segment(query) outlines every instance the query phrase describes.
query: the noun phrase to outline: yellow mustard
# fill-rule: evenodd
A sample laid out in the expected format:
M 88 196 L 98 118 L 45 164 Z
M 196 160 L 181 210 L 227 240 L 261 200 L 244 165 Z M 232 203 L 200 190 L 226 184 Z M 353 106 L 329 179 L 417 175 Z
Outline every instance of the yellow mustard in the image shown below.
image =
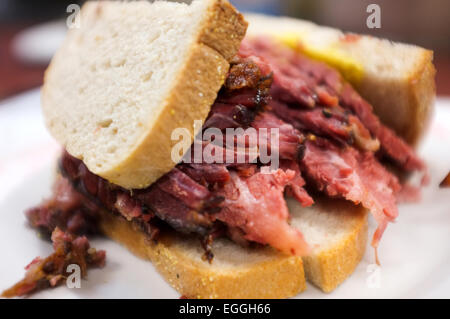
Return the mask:
M 363 65 L 338 48 L 337 43 L 335 46 L 321 47 L 314 46 L 303 41 L 304 36 L 300 33 L 296 32 L 284 33 L 281 35 L 277 35 L 276 38 L 286 45 L 296 50 L 300 51 L 309 57 L 313 59 L 322 61 L 339 70 L 343 77 L 348 81 L 352 83 L 358 83 L 362 78 L 364 74 L 364 70 Z

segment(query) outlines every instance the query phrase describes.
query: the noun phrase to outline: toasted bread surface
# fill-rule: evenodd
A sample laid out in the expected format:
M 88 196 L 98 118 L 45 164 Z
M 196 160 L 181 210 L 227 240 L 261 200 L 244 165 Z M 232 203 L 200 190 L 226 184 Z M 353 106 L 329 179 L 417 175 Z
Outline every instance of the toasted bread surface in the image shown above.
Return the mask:
M 189 131 L 189 140 L 185 141 L 189 146 L 200 126 L 194 130 L 194 120 L 204 121 L 224 80 L 229 67 L 228 61 L 237 51 L 247 26 L 242 16 L 225 0 L 194 0 L 190 5 L 164 1 L 151 2 L 145 1 L 121 2 L 117 1 L 87 2 L 83 7 L 80 14 L 81 29 L 70 29 L 65 41 L 54 57 L 46 72 L 42 94 L 42 106 L 46 123 L 52 135 L 74 156 L 81 159 L 92 172 L 124 188 L 144 188 L 175 166 L 171 152 L 179 137 L 171 138 L 175 128 Z
M 249 23 L 248 36 L 272 36 L 314 58 L 325 62 L 338 69 L 345 78 L 352 83 L 361 95 L 373 105 L 375 112 L 385 124 L 392 128 L 409 143 L 415 145 L 420 139 L 430 120 L 435 98 L 435 70 L 432 62 L 433 58 L 433 52 L 417 46 L 399 43 L 364 35 L 348 34 L 334 28 L 319 26 L 311 22 L 285 17 L 273 17 L 254 14 L 250 14 L 245 16 Z

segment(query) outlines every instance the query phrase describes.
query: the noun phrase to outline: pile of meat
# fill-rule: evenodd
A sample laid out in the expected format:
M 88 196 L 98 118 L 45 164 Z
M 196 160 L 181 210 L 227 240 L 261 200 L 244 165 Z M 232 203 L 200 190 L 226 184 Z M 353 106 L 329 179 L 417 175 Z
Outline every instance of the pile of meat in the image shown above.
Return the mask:
M 228 163 L 224 161 L 209 163 L 181 163 L 148 188 L 130 191 L 115 185 L 91 173 L 81 161 L 64 152 L 60 162 L 61 177 L 57 182 L 53 199 L 27 212 L 31 225 L 51 231 L 57 226 L 78 234 L 95 232 L 99 209 L 106 209 L 139 225 L 152 239 L 157 239 L 161 223 L 181 232 L 199 234 L 210 259 L 213 255 L 208 250 L 213 239 L 219 236 L 226 236 L 243 246 L 252 243 L 267 244 L 289 254 L 301 255 L 307 253 L 308 247 L 300 232 L 289 225 L 289 215 L 284 196 L 293 196 L 304 206 L 311 206 L 315 200 L 307 193 L 322 192 L 331 197 L 343 198 L 370 209 L 379 225 L 371 244 L 376 247 L 388 223 L 397 217 L 397 201 L 404 187 L 383 163 L 388 162 L 404 172 L 425 171 L 425 166 L 409 146 L 390 129 L 384 126 L 373 112 L 372 108 L 335 70 L 324 64 L 309 59 L 288 48 L 273 44 L 267 38 L 243 42 L 239 53 L 233 61 L 227 78 L 202 129 L 217 128 L 226 134 L 226 128 L 279 129 L 279 147 L 268 144 L 270 152 L 277 152 L 280 160 L 278 170 L 266 170 L 268 164 L 247 156 L 245 163 Z M 212 141 L 196 141 L 203 148 L 210 147 L 213 153 L 225 149 Z M 245 146 L 230 150 L 235 157 L 246 150 Z

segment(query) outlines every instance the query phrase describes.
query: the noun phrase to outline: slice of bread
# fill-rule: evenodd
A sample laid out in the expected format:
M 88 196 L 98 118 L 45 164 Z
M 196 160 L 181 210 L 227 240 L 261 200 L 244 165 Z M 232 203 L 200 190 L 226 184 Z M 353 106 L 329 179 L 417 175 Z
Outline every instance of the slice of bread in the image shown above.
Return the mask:
M 145 188 L 176 165 L 171 156 L 172 146 L 179 141 L 172 141 L 171 136 L 174 128 L 185 128 L 190 132 L 191 140 L 186 142 L 190 145 L 194 135 L 194 120 L 204 121 L 224 80 L 229 67 L 229 61 L 237 51 L 246 30 L 247 25 L 242 16 L 225 0 L 195 0 L 190 4 L 161 1 L 151 3 L 147 1 L 122 2 L 116 1 L 86 2 L 80 13 L 81 29 L 70 29 L 63 44 L 54 57 L 46 73 L 42 93 L 42 106 L 47 126 L 53 136 L 74 156 L 81 159 L 92 172 L 124 188 Z
M 313 208 L 304 208 L 294 199 L 287 200 L 292 220 L 291 224 L 302 232 L 312 251 L 310 255 L 303 258 L 304 268 L 307 280 L 325 292 L 331 292 L 348 277 L 352 274 L 364 255 L 367 246 L 368 228 L 368 211 L 361 206 L 357 206 L 344 200 L 334 200 L 323 197 L 317 200 Z
M 202 260 L 203 250 L 199 240 L 190 236 L 183 236 L 175 232 L 166 233 L 158 239 L 157 243 L 150 242 L 142 231 L 123 218 L 104 211 L 101 221 L 101 229 L 108 237 L 122 244 L 139 257 L 150 260 L 166 281 L 182 295 L 191 298 L 211 299 L 248 298 L 284 298 L 294 296 L 306 289 L 302 258 L 282 254 L 269 247 L 257 249 L 243 248 L 226 239 L 216 240 L 213 244 L 214 259 L 211 264 L 207 261 Z
M 124 245 L 139 257 L 150 260 L 171 286 L 183 295 L 192 298 L 283 298 L 295 296 L 306 288 L 305 272 L 308 280 L 326 292 L 331 291 L 353 272 L 365 251 L 367 239 L 367 211 L 346 201 L 322 199 L 311 208 L 302 208 L 292 200 L 288 201 L 292 216 L 291 224 L 300 229 L 313 249 L 311 255 L 303 259 L 299 257 L 285 255 L 270 248 L 243 248 L 226 239 L 216 240 L 213 244 L 214 259 L 211 264 L 202 260 L 203 250 L 198 239 L 182 236 L 173 232 L 165 234 L 156 244 L 148 241 L 143 233 L 131 223 L 104 211 L 101 223 L 101 229 L 107 236 Z
M 369 36 L 346 34 L 339 30 L 327 27 L 323 27 L 307 21 L 284 17 L 283 18 L 249 14 L 245 16 L 249 24 L 247 36 L 264 36 L 271 35 L 281 40 L 285 43 L 302 51 L 311 57 L 326 62 L 340 70 L 344 77 L 353 84 L 360 94 L 372 104 L 377 115 L 381 118 L 382 122 L 392 128 L 410 144 L 416 144 L 425 130 L 430 118 L 435 95 L 435 70 L 432 63 L 433 57 L 433 52 L 413 45 L 394 43 L 390 41 Z

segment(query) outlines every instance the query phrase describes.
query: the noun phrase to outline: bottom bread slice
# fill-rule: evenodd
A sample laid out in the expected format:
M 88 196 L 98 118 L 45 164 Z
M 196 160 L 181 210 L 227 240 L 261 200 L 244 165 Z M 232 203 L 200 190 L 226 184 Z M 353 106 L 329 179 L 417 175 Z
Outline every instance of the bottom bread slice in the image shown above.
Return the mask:
M 222 299 L 237 298 L 285 298 L 294 296 L 306 289 L 306 285 L 302 261 L 300 257 L 290 256 L 280 253 L 269 247 L 259 248 L 243 248 L 226 239 L 216 240 L 213 244 L 214 259 L 212 263 L 202 260 L 203 250 L 198 239 L 171 232 L 163 234 L 156 243 L 149 241 L 146 235 L 136 226 L 121 217 L 105 212 L 102 217 L 101 224 L 101 229 L 107 236 L 124 245 L 132 252 L 139 257 L 150 260 L 167 282 L 181 294 L 189 298 L 218 298 Z
M 259 248 L 243 248 L 226 239 L 216 240 L 213 244 L 214 259 L 211 264 L 201 258 L 204 252 L 198 239 L 172 232 L 164 233 L 156 243 L 149 241 L 147 237 L 138 227 L 122 218 L 106 212 L 102 214 L 101 229 L 107 236 L 124 245 L 137 256 L 151 261 L 166 281 L 182 295 L 192 298 L 283 298 L 295 296 L 306 289 L 305 275 L 310 282 L 326 292 L 332 291 L 352 273 L 364 255 L 367 242 L 367 211 L 361 207 L 342 200 L 319 199 L 313 207 L 303 208 L 293 200 L 288 200 L 291 216 L 291 224 L 301 230 L 312 249 L 311 255 L 303 258 L 284 255 L 269 247 Z
M 302 232 L 312 251 L 310 255 L 303 258 L 305 272 L 307 280 L 325 292 L 331 292 L 348 277 L 352 274 L 364 255 L 367 246 L 368 230 L 368 211 L 364 207 L 342 200 L 319 198 L 314 206 L 306 208 L 301 207 L 296 200 L 288 199 L 287 201 L 292 219 L 291 224 Z

